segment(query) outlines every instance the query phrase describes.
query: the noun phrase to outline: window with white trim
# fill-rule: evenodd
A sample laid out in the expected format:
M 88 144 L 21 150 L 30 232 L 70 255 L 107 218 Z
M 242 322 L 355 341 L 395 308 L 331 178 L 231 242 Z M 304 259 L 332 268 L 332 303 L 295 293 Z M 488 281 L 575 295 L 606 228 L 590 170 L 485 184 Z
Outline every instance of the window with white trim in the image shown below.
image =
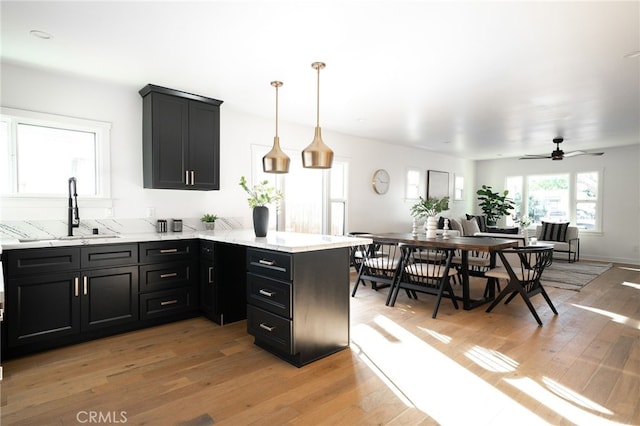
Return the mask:
M 520 176 L 510 176 L 506 178 L 506 187 L 509 191 L 509 197 L 513 199 L 516 204 L 512 216 L 507 218 L 507 225 L 515 225 L 515 220 L 522 216 L 528 216 L 534 224 L 543 222 L 569 222 L 584 230 L 591 231 L 601 231 L 601 173 L 597 171 L 588 171 L 586 172 L 577 172 L 553 174 Z
M 3 170 L 0 191 L 3 197 L 32 198 L 48 198 L 68 195 L 68 179 L 76 176 L 78 196 L 88 198 L 110 198 L 110 169 L 109 165 L 110 123 L 82 119 L 7 108 L 2 108 L 0 116 L 0 162 Z

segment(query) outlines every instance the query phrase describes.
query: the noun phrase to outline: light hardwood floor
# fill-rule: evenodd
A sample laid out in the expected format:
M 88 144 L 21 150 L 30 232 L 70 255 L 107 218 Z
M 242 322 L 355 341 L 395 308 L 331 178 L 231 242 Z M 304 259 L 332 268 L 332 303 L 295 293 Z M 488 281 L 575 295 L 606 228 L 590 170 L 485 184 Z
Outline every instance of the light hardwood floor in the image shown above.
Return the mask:
M 351 302 L 351 348 L 301 368 L 293 367 L 254 345 L 243 321 L 222 327 L 198 318 L 89 342 L 5 362 L 1 395 L 2 425 L 50 425 L 98 424 L 165 425 L 311 425 L 518 424 L 591 425 L 640 424 L 640 270 L 617 265 L 579 292 L 547 288 L 560 314 L 555 317 L 539 295 L 533 299 L 545 326 L 539 327 L 519 297 L 507 306 L 501 304 L 489 315 L 481 308 L 470 311 L 454 310 L 449 300 L 443 300 L 437 319 L 430 318 L 434 297 L 421 294 L 415 303 L 401 294 L 394 308 L 385 306 L 386 289 L 376 292 L 362 286 Z

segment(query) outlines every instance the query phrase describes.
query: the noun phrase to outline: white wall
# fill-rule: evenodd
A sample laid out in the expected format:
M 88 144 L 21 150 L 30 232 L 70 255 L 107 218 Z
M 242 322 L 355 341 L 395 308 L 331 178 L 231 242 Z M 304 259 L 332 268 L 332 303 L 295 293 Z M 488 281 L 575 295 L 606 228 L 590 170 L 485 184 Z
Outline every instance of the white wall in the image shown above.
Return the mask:
M 588 259 L 640 264 L 640 139 L 639 145 L 599 150 L 606 153 L 602 156 L 580 156 L 560 161 L 542 160 L 527 160 L 507 159 L 476 162 L 476 180 L 479 186 L 483 184 L 491 185 L 495 189 L 504 189 L 506 176 L 599 170 L 603 173 L 603 191 L 602 232 L 598 233 L 581 232 L 580 237 L 581 259 Z M 570 146 L 565 146 L 564 151 L 571 151 Z
M 187 191 L 146 189 L 142 187 L 142 100 L 137 91 L 148 83 L 163 85 L 163 82 L 142 81 L 136 88 L 9 64 L 1 64 L 1 104 L 5 107 L 111 122 L 111 187 L 114 218 L 135 218 L 146 217 L 148 207 L 155 207 L 156 217 L 199 217 L 205 212 L 214 212 L 222 217 L 245 217 L 248 224 L 251 213 L 246 203 L 246 198 L 238 183 L 241 175 L 251 176 L 251 145 L 264 145 L 267 153 L 273 140 L 274 119 L 264 119 L 234 111 L 222 103 L 221 110 L 221 189 L 217 191 Z M 356 138 L 327 131 L 331 124 L 326 122 L 327 128 L 323 128 L 323 139 L 334 150 L 336 157 L 350 160 L 348 230 L 385 231 L 411 231 L 410 202 L 404 202 L 404 177 L 408 167 L 415 167 L 425 172 L 430 169 L 450 172 L 450 193 L 453 193 L 453 174 L 465 175 L 467 188 L 473 188 L 474 162 L 416 149 L 395 146 L 377 141 Z M 284 149 L 300 151 L 313 140 L 314 123 L 311 116 L 309 126 L 288 124 L 281 115 L 279 126 L 279 135 Z M 5 220 L 66 218 L 66 199 L 58 208 L 33 210 L 15 209 L 0 205 L 0 219 Z M 391 176 L 390 191 L 384 195 L 376 195 L 371 188 L 372 173 L 379 168 L 386 168 Z M 470 208 L 472 201 L 468 196 L 465 202 L 451 202 L 451 215 L 460 215 Z M 83 218 L 103 218 L 106 214 L 106 209 L 83 210 Z M 216 98 L 216 93 L 201 93 L 201 95 Z M 284 179 L 295 179 L 296 175 L 288 174 Z

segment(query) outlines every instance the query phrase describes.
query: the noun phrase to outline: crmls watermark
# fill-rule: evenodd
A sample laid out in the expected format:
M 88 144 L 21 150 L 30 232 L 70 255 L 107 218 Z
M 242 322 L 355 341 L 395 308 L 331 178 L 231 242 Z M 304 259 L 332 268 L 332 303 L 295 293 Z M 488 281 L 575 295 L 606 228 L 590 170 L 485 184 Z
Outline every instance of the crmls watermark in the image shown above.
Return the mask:
M 110 424 L 127 423 L 127 415 L 126 411 L 110 411 L 106 412 L 100 411 L 79 411 L 76 415 L 76 419 L 79 423 L 84 424 Z

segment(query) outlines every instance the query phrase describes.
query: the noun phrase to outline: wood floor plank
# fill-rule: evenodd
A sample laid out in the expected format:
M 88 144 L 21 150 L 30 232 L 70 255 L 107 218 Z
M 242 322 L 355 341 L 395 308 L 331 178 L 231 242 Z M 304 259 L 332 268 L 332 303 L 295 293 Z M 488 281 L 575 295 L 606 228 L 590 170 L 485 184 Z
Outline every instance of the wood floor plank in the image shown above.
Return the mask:
M 201 317 L 88 342 L 3 362 L 4 372 L 0 395 L 2 425 L 42 425 L 79 424 L 78 413 L 92 411 L 111 416 L 125 415 L 127 424 L 200 426 L 215 425 L 415 425 L 456 424 L 465 414 L 465 402 L 455 398 L 441 398 L 448 414 L 426 412 L 412 405 L 413 391 L 398 383 L 409 383 L 411 377 L 433 377 L 414 387 L 448 386 L 446 372 L 431 371 L 435 364 L 432 355 L 442 356 L 462 380 L 454 384 L 462 390 L 473 384 L 487 386 L 487 410 L 494 410 L 496 423 L 514 415 L 514 423 L 524 423 L 522 412 L 540 421 L 555 425 L 620 423 L 640 425 L 640 290 L 623 282 L 640 284 L 640 269 L 615 266 L 579 292 L 551 288 L 547 289 L 560 314 L 554 316 L 540 295 L 532 300 L 545 326 L 539 327 L 522 301 L 516 298 L 508 305 L 500 305 L 487 315 L 483 307 L 469 311 L 457 310 L 445 299 L 436 320 L 430 318 L 435 298 L 421 294 L 416 301 L 400 295 L 395 307 L 385 306 L 388 288 L 377 291 L 361 286 L 351 302 L 352 339 L 370 335 L 390 349 L 404 345 L 416 352 L 406 358 L 421 361 L 406 366 L 406 377 L 394 384 L 394 374 L 371 362 L 376 346 L 367 341 L 366 354 L 354 339 L 350 348 L 298 369 L 254 345 L 243 321 L 221 327 Z M 396 359 L 394 365 L 402 365 L 404 359 Z M 475 281 L 474 292 L 483 288 Z M 501 406 L 491 406 L 497 400 L 503 401 Z

